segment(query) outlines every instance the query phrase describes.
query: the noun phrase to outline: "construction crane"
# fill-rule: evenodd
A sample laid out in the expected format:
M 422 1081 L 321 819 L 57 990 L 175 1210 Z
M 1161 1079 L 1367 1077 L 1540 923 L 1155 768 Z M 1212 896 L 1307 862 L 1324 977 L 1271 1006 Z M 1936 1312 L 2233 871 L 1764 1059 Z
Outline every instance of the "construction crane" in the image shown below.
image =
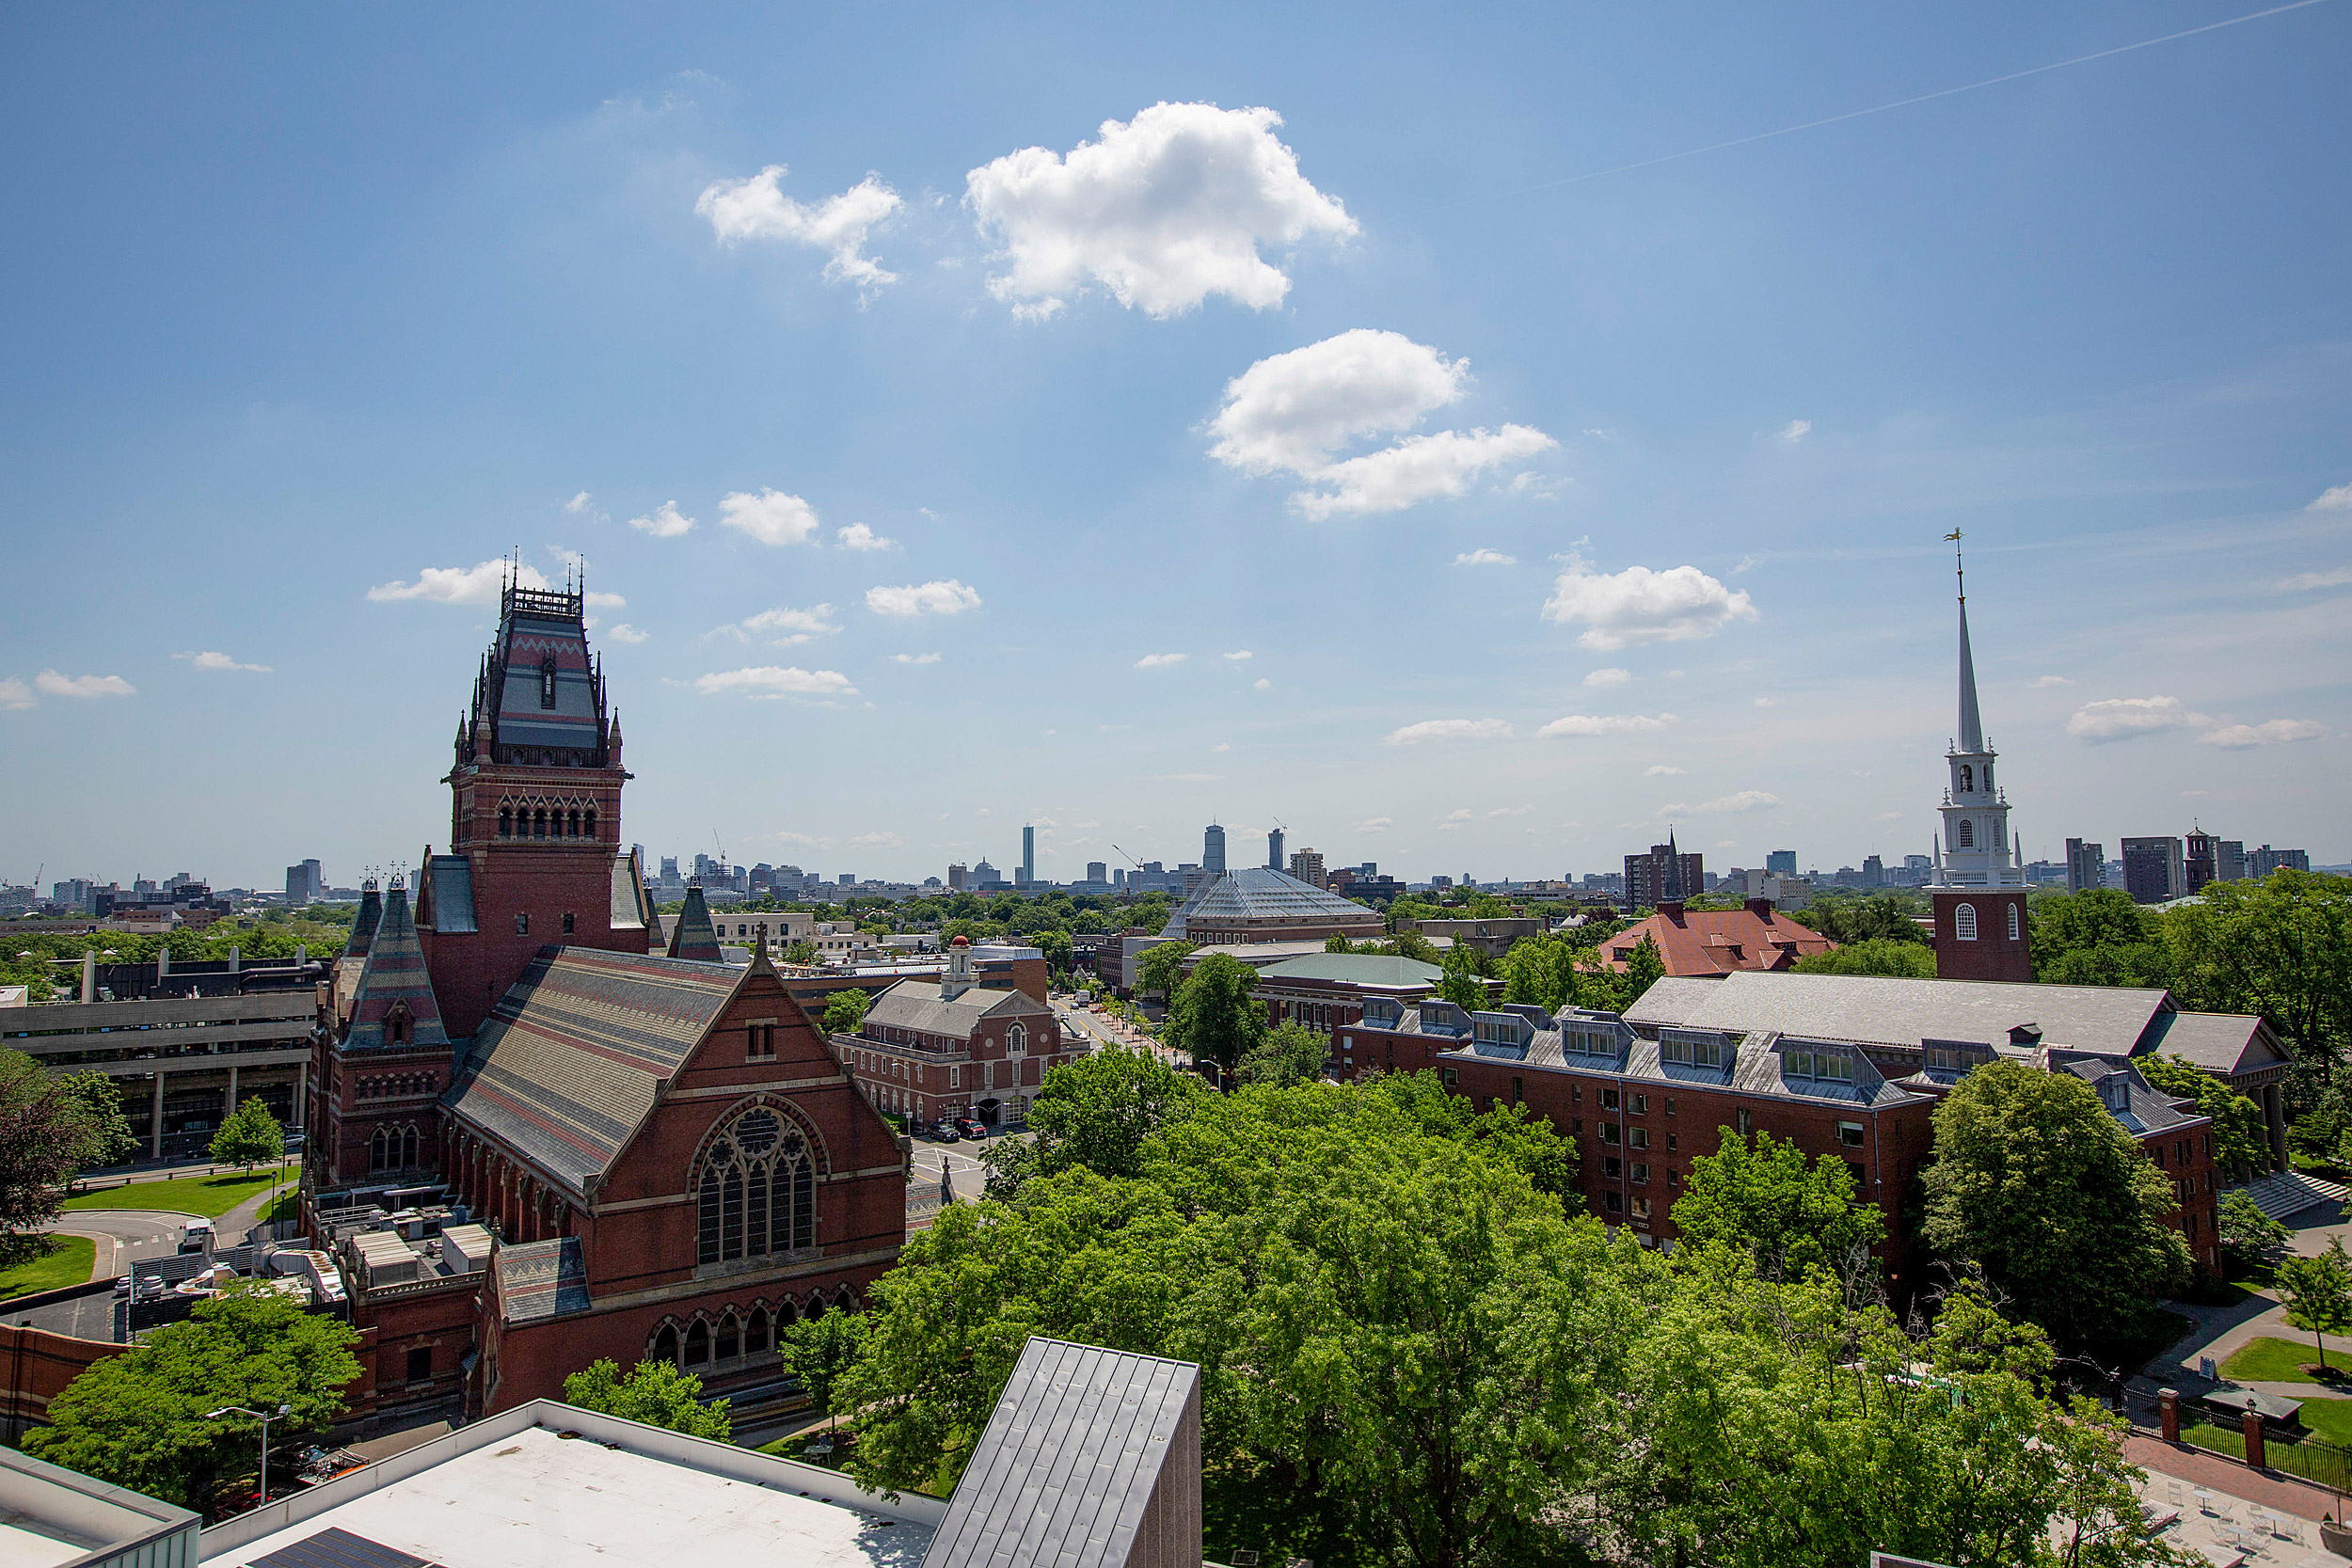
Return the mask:
M 1138 858 L 1127 851 L 1114 842 L 1112 846 L 1115 852 L 1131 863 L 1138 875 L 1142 870 L 1142 863 Z M 1130 878 L 1121 899 L 1122 905 L 1132 904 L 1135 898 L 1136 878 Z

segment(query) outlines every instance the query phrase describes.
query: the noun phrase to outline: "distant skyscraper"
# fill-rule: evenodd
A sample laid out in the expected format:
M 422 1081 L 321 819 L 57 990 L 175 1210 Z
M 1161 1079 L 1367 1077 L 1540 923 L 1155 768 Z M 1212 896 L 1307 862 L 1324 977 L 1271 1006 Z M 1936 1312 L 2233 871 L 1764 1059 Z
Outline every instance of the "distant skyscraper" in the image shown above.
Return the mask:
M 2233 881 L 2246 879 L 2247 871 L 2247 856 L 2242 841 L 2217 841 L 2215 879 L 2221 881 Z
M 1201 869 L 1213 876 L 1224 873 L 1226 869 L 1226 853 L 1225 832 L 1221 826 L 1213 823 L 1204 830 L 1204 847 Z
M 2066 842 L 2067 859 L 2067 886 L 2070 894 L 2100 889 L 2105 887 L 2105 852 L 2103 844 L 2070 837 Z
M 2311 870 L 2308 851 L 2300 849 L 2275 850 L 2266 843 L 2248 854 L 2248 873 L 2257 879 L 2265 879 L 2279 869 L 2290 869 L 2306 873 Z
M 1086 879 L 1090 883 L 1103 884 L 1108 880 L 1108 869 L 1107 863 L 1096 861 L 1087 862 Z
M 1309 847 L 1289 855 L 1288 873 L 1292 878 L 1316 887 L 1327 886 L 1327 877 L 1324 855 Z
M 1025 885 L 1035 879 L 1035 826 L 1025 825 L 1022 831 L 1022 855 L 1019 870 L 1019 881 Z
M 1267 869 L 1285 870 L 1287 863 L 1284 851 L 1285 834 L 1281 828 L 1277 827 L 1269 831 L 1268 836 Z
M 964 891 L 969 883 L 969 870 L 966 864 L 960 863 L 950 863 L 947 872 L 947 886 L 952 891 Z
M 1697 896 L 1704 887 L 1703 855 L 1698 852 L 1679 852 L 1672 832 L 1666 844 L 1653 845 L 1646 854 L 1624 856 L 1627 905 L 1636 909 L 1647 909 Z M 1462 886 L 1475 885 L 1466 876 Z
M 2124 837 L 2122 841 L 2125 890 L 2136 904 L 2155 904 L 2185 896 L 2186 880 L 2182 843 L 2176 836 Z
M 326 886 L 320 860 L 307 859 L 298 864 L 287 867 L 287 902 L 299 908 L 323 895 Z
M 1863 886 L 1874 888 L 1885 886 L 1887 879 L 1882 857 L 1876 854 L 1866 856 L 1861 874 Z
M 1766 869 L 1769 875 L 1794 876 L 1798 873 L 1797 853 L 1792 849 L 1778 849 L 1768 852 Z

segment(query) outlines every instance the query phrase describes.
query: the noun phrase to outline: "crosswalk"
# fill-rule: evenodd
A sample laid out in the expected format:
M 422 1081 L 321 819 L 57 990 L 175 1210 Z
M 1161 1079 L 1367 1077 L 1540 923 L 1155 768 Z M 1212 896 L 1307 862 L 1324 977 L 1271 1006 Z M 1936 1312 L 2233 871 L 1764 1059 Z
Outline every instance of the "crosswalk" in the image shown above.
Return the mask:
M 2262 1177 L 2245 1185 L 2242 1189 L 2266 1216 L 2281 1220 L 2319 1204 L 2344 1201 L 2352 1196 L 2352 1187 L 2299 1172 L 2288 1171 Z

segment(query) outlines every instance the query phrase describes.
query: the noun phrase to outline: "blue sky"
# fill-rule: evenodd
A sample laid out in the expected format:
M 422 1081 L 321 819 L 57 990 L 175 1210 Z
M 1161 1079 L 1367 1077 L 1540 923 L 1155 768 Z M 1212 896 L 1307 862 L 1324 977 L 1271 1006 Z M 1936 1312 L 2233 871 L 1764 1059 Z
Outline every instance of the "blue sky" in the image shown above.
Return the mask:
M 15 594 L 0 626 L 0 742 L 11 763 L 0 876 L 195 872 L 264 885 L 309 854 L 339 880 L 445 838 L 447 748 L 494 615 L 469 572 L 512 549 L 551 579 L 582 554 L 633 772 L 624 827 L 648 848 L 915 879 L 983 854 L 1009 867 L 1024 819 L 1041 823 L 1041 875 L 1075 877 L 1089 859 L 1194 860 L 1208 818 L 1413 876 L 1586 873 L 1675 829 L 1723 866 L 1786 846 L 1823 866 L 1927 850 L 1953 708 L 1950 531 L 1965 531 L 1983 706 L 2027 851 L 2205 825 L 2343 861 L 2352 598 L 2352 5 L 2331 0 L 2166 43 L 1692 157 L 1622 167 L 2243 16 L 2219 6 L 1400 8 L 592 8 L 453 12 L 13 8 L 0 19 L 7 338 L 0 380 L 0 499 Z

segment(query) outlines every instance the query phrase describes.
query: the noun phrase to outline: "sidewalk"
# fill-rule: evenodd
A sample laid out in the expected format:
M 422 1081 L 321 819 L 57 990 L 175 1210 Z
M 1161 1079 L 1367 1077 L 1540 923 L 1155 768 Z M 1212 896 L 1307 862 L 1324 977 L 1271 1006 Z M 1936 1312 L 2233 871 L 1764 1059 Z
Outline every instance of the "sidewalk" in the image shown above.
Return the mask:
M 2345 1501 L 2334 1491 L 2276 1470 L 2258 1470 L 2217 1455 L 2169 1445 L 2158 1438 L 2134 1433 L 2123 1438 L 2123 1455 L 2128 1462 L 2150 1473 L 2178 1480 L 2186 1485 L 2239 1498 L 2314 1524 L 2324 1517 L 2342 1517 Z

